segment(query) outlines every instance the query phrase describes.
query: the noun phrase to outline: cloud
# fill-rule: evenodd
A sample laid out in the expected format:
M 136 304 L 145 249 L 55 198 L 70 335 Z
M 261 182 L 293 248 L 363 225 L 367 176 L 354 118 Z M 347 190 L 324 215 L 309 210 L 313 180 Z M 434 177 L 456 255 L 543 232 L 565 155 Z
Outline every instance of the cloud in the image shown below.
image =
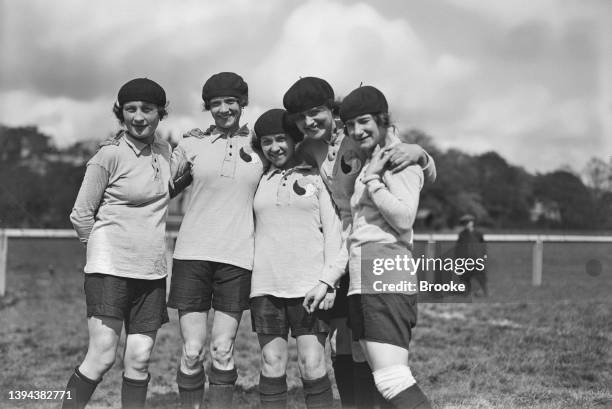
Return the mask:
M 86 101 L 75 100 L 60 96 L 51 98 L 26 91 L 9 91 L 0 93 L 0 102 L 1 122 L 6 125 L 11 126 L 36 125 L 43 133 L 53 136 L 62 135 L 64 138 L 55 138 L 55 142 L 61 147 L 65 146 L 83 139 L 103 139 L 114 129 L 118 129 L 118 124 L 112 113 L 112 103 L 104 99 L 97 99 Z
M 596 19 L 601 12 L 610 9 L 605 0 L 588 0 L 579 2 L 564 0 L 540 0 L 536 1 L 528 0 L 490 0 L 486 1 L 476 0 L 445 0 L 449 3 L 462 8 L 470 10 L 506 28 L 512 28 L 530 22 L 543 22 L 556 29 L 563 29 L 569 22 L 580 19 Z
M 575 99 L 557 100 L 548 88 L 537 85 L 518 85 L 506 95 L 475 100 L 469 103 L 461 118 L 451 123 L 439 124 L 434 131 L 438 134 L 446 147 L 459 146 L 468 151 L 475 153 L 494 150 L 500 153 L 512 163 L 521 164 L 529 169 L 551 169 L 562 164 L 580 165 L 593 154 L 594 149 L 603 148 L 605 141 L 597 137 L 601 131 L 597 124 L 596 102 L 588 99 Z M 584 143 L 585 140 L 590 140 L 592 145 Z
M 536 170 L 563 164 L 563 155 L 590 158 L 589 145 L 604 149 L 612 128 L 612 57 L 609 52 L 609 3 L 603 0 L 576 2 L 562 0 L 510 1 L 447 0 L 436 2 L 349 2 L 314 0 L 302 1 L 271 0 L 263 2 L 232 0 L 222 2 L 187 0 L 178 3 L 159 0 L 112 1 L 87 3 L 77 0 L 50 3 L 45 0 L 15 2 L 0 0 L 3 24 L 0 29 L 0 123 L 16 126 L 38 124 L 62 146 L 82 138 L 103 137 L 118 126 L 109 109 L 121 84 L 137 76 L 148 76 L 165 87 L 170 103 L 170 116 L 160 124 L 160 130 L 177 135 L 192 127 L 206 127 L 211 121 L 209 113 L 202 112 L 200 92 L 203 81 L 218 71 L 236 71 L 249 82 L 250 104 L 244 111 L 243 120 L 252 124 L 264 110 L 282 105 L 283 92 L 301 76 L 314 75 L 328 79 L 339 96 L 345 95 L 362 82 L 380 87 L 389 100 L 392 116 L 401 127 L 417 126 L 432 134 L 441 145 L 477 152 L 496 148 L 510 160 Z
M 253 77 L 257 83 L 267 83 L 270 89 L 275 89 L 274 100 L 280 100 L 285 90 L 301 76 L 319 76 L 328 80 L 339 96 L 345 95 L 361 83 L 378 86 L 386 95 L 396 111 L 410 110 L 436 100 L 436 96 L 442 88 L 462 79 L 473 72 L 473 63 L 452 54 L 433 55 L 428 51 L 427 46 L 405 19 L 398 18 L 392 19 L 385 18 L 372 6 L 362 3 L 347 5 L 316 0 L 305 3 L 295 9 L 288 17 L 278 41 L 272 48 L 262 64 L 257 68 Z
M 26 2 L 12 2 L 2 7 L 6 14 L 3 19 L 3 62 L 0 66 L 0 88 L 5 90 L 26 89 L 51 97 L 60 96 L 85 100 L 102 96 L 110 97 L 123 82 L 136 76 L 149 76 L 164 84 L 179 84 L 178 91 L 184 93 L 187 82 L 177 78 L 193 79 L 197 86 L 219 66 L 235 68 L 248 54 L 248 50 L 242 49 L 244 38 L 257 38 L 257 30 L 248 21 L 272 19 L 280 0 L 273 0 L 259 3 L 246 0 L 231 0 L 222 2 L 189 0 L 178 3 L 157 0 L 145 1 L 84 3 L 77 0 L 68 0 L 51 4 L 47 1 L 35 0 Z

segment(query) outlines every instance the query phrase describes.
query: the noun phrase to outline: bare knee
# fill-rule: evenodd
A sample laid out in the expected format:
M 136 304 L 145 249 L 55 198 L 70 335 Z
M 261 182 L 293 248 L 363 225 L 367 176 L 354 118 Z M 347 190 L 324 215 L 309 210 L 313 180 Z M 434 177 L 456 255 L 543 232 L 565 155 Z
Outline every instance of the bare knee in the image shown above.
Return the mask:
M 286 370 L 287 362 L 287 358 L 286 354 L 281 351 L 270 348 L 263 348 L 262 351 L 261 363 L 262 371 L 262 375 L 269 377 L 279 377 L 285 374 Z
M 233 358 L 234 343 L 234 339 L 225 337 L 220 337 L 211 340 L 210 348 L 211 356 L 214 365 L 219 369 L 232 369 L 234 365 Z
M 299 353 L 298 356 L 298 365 L 301 375 L 305 379 L 318 379 L 326 374 L 326 369 L 324 355 L 323 353 L 315 352 L 311 350 L 310 352 L 305 354 Z
M 117 344 L 112 340 L 96 339 L 94 340 L 90 340 L 90 342 L 86 356 L 81 366 L 81 372 L 86 376 L 92 379 L 98 379 L 112 367 L 115 361 Z
M 181 369 L 185 371 L 185 373 L 194 373 L 199 371 L 202 367 L 203 361 L 203 357 L 204 343 L 197 340 L 190 340 L 184 342 L 181 360 Z
M 114 365 L 116 358 L 116 349 L 108 349 L 101 353 L 96 353 L 96 358 L 94 358 L 98 366 L 104 373 L 110 369 Z
M 124 363 L 126 375 L 129 375 L 128 372 L 135 372 L 144 375 L 148 374 L 148 369 L 150 358 L 154 343 L 153 341 L 144 341 L 140 340 L 136 342 L 132 342 L 128 339 L 124 359 Z

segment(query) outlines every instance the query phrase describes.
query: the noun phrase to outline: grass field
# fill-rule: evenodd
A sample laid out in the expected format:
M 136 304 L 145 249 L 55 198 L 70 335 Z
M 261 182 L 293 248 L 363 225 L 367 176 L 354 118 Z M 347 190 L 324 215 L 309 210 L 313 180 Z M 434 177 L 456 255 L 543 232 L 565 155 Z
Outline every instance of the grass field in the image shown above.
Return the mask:
M 528 243 L 489 244 L 488 270 L 491 296 L 485 301 L 477 299 L 472 303 L 424 303 L 419 306 L 419 321 L 411 348 L 411 369 L 437 408 L 612 408 L 612 249 L 610 244 L 545 244 L 543 285 L 537 289 L 531 286 L 531 248 Z M 17 239 L 9 241 L 8 292 L 0 303 L 0 408 L 59 408 L 59 401 L 9 401 L 10 390 L 62 390 L 74 367 L 85 356 L 87 341 L 84 299 L 82 285 L 83 248 L 74 240 L 48 240 Z M 180 345 L 176 313 L 171 309 L 171 322 L 160 330 L 151 368 L 152 376 L 148 398 L 148 408 L 177 408 L 177 393 L 174 381 Z M 239 379 L 234 398 L 239 408 L 256 408 L 259 358 L 256 340 L 250 329 L 250 320 L 245 313 L 236 347 Z M 118 361 L 96 391 L 89 408 L 119 408 L 121 365 Z M 292 363 L 289 370 L 290 408 L 304 407 L 296 364 Z M 603 270 L 597 277 L 585 273 L 585 264 L 592 259 L 602 262 Z M 449 245 L 442 244 L 440 252 L 448 251 Z M 423 247 L 416 245 L 417 254 Z

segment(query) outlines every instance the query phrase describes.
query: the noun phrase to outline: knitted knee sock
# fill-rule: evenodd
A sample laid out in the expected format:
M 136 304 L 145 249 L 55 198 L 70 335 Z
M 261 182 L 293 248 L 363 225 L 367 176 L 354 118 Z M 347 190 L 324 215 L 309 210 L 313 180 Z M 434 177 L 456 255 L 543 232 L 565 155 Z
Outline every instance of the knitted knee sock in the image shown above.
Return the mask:
M 178 386 L 181 405 L 183 409 L 199 409 L 201 405 L 204 392 L 205 374 L 203 369 L 199 372 L 195 374 L 189 375 L 184 374 L 179 368 L 177 372 L 176 382 Z
M 260 373 L 259 388 L 261 408 L 264 409 L 285 409 L 287 406 L 287 388 L 286 375 L 279 377 L 267 377 Z
M 208 393 L 209 401 L 209 408 L 214 409 L 224 409 L 232 407 L 232 403 L 234 388 L 237 378 L 237 372 L 235 368 L 228 370 L 222 370 L 217 368 L 212 364 L 209 376 L 209 389 Z
M 356 407 L 360 409 L 366 409 L 373 408 L 378 400 L 379 393 L 375 385 L 375 384 L 371 369 L 367 362 L 354 362 L 353 366 L 355 401 Z
M 394 408 L 409 409 L 431 409 L 431 406 L 427 398 L 418 386 L 419 385 L 415 384 L 404 390 L 394 397 L 390 399 L 390 401 Z
M 144 409 L 145 405 L 148 386 L 150 379 L 150 374 L 148 374 L 147 378 L 143 380 L 136 380 L 128 378 L 123 373 L 123 379 L 121 393 L 121 397 L 122 409 Z
M 302 379 L 303 386 L 306 405 L 307 409 L 327 409 L 333 407 L 333 395 L 329 378 L 327 374 L 322 377 L 317 379 L 311 380 Z
M 66 393 L 63 400 L 62 409 L 83 409 L 90 399 L 95 389 L 102 379 L 96 380 L 92 380 L 84 376 L 77 367 L 69 380 L 65 389 Z
M 336 355 L 333 361 L 334 376 L 340 397 L 343 409 L 355 408 L 353 365 L 352 355 Z

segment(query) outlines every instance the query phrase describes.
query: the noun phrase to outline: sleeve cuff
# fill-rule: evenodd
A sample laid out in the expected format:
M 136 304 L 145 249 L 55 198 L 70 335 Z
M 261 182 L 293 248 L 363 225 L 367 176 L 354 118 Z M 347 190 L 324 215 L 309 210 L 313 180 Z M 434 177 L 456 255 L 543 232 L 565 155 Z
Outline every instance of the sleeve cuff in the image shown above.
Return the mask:
M 375 180 L 381 181 L 380 175 L 376 174 L 375 174 L 373 175 L 366 176 L 362 178 L 362 183 L 367 184 L 372 181 Z
M 318 281 L 325 283 L 332 288 L 338 288 L 340 279 L 344 273 L 344 271 L 339 275 L 337 271 L 331 267 L 325 267 Z
M 373 179 L 369 181 L 366 185 L 368 190 L 370 194 L 374 194 L 375 193 L 379 190 L 384 188 L 387 186 L 380 179 Z

